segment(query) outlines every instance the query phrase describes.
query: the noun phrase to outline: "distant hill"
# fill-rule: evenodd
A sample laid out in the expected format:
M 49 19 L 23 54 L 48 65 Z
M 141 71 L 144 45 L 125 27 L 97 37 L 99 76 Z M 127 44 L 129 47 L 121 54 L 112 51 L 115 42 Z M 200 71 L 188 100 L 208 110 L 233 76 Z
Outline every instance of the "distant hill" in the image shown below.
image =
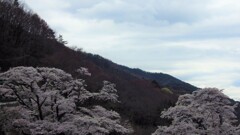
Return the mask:
M 157 82 L 159 86 L 164 87 L 170 88 L 171 89 L 175 92 L 180 94 L 183 93 L 188 93 L 197 90 L 198 88 L 188 83 L 182 81 L 170 75 L 162 73 L 155 73 L 147 72 L 137 68 L 132 69 L 124 66 L 117 67 L 129 73 L 138 77 L 147 79 L 152 80 Z
M 43 66 L 60 68 L 70 73 L 75 77 L 75 70 L 81 67 L 87 67 L 93 76 L 86 78 L 88 89 L 94 91 L 100 88 L 103 80 L 109 80 L 117 85 L 118 92 L 121 103 L 113 108 L 117 110 L 124 117 L 130 120 L 135 130 L 137 135 L 146 135 L 154 131 L 157 125 L 166 124 L 168 121 L 160 119 L 159 115 L 163 109 L 174 105 L 177 100 L 179 94 L 191 92 L 197 89 L 196 87 L 184 82 L 169 75 L 161 73 L 151 73 L 143 71 L 139 69 L 133 69 L 123 66 L 117 64 L 98 55 L 84 52 L 79 49 L 74 50 L 65 46 L 63 39 L 56 38 L 54 32 L 47 24 L 47 23 L 36 14 L 23 8 L 17 4 L 6 2 L 8 0 L 2 0 L 0 3 L 0 66 L 3 72 L 12 67 L 19 66 L 28 66 L 39 67 Z M 163 88 L 167 88 L 174 93 L 169 93 L 163 90 Z
M 105 67 L 112 68 L 118 70 L 123 71 L 137 78 L 146 80 L 151 81 L 154 83 L 158 83 L 156 84 L 161 88 L 167 87 L 174 91 L 177 94 L 188 93 L 197 90 L 198 88 L 192 85 L 174 77 L 170 75 L 162 73 L 155 73 L 147 72 L 137 68 L 131 68 L 117 64 L 98 55 L 87 54 L 88 58 L 88 59 L 95 62 L 98 65 L 104 68 Z

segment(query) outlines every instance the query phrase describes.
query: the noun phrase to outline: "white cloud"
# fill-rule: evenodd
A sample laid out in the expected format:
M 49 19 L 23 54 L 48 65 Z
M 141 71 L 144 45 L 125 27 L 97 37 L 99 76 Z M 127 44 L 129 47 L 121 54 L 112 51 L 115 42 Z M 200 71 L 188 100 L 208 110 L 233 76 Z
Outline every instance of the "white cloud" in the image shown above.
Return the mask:
M 240 1 L 236 0 L 177 0 L 115 0 L 41 0 L 24 0 L 28 5 L 42 17 L 59 33 L 68 41 L 70 46 L 78 46 L 89 52 L 97 53 L 118 63 L 132 67 L 138 67 L 150 71 L 161 71 L 171 74 L 200 87 L 207 86 L 225 88 L 228 95 L 236 99 L 240 99 L 235 93 L 240 93 L 240 86 L 234 86 L 234 82 L 239 81 L 240 61 L 239 63 L 240 53 Z

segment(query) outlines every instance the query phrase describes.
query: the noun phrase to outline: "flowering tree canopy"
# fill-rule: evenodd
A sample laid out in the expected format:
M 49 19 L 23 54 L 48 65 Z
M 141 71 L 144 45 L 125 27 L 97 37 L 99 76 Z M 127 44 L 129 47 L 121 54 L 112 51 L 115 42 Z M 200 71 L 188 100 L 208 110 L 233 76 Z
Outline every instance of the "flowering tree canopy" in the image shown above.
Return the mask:
M 86 85 L 83 79 L 75 79 L 69 74 L 59 69 L 53 68 L 44 68 L 22 67 L 11 68 L 9 71 L 0 74 L 0 96 L 6 98 L 12 99 L 17 101 L 18 105 L 13 107 L 5 107 L 4 109 L 7 113 L 16 112 L 20 114 L 6 125 L 9 125 L 16 130 L 21 131 L 18 133 L 36 135 L 55 135 L 59 134 L 68 135 L 103 134 L 109 134 L 113 132 L 121 134 L 126 134 L 131 131 L 120 124 L 120 117 L 118 113 L 114 111 L 110 111 L 98 105 L 86 106 L 82 107 L 77 105 L 77 103 L 81 103 L 81 105 L 90 98 L 95 98 L 98 100 L 106 100 L 116 102 L 118 103 L 115 85 L 109 82 L 105 81 L 102 90 L 98 93 L 92 93 L 84 88 Z M 86 72 L 88 76 L 90 72 Z
M 161 126 L 157 129 L 153 135 L 171 135 L 175 134 L 182 135 L 191 135 L 195 134 L 204 135 L 206 134 L 211 135 L 235 135 L 240 134 L 240 128 L 237 124 L 237 119 L 234 108 L 236 107 L 236 104 L 233 104 L 228 97 L 219 90 L 215 88 L 207 88 L 195 91 L 191 94 L 187 94 L 180 96 L 177 103 L 175 107 L 170 107 L 167 111 L 163 111 L 161 117 L 164 118 L 173 119 L 172 123 L 169 127 L 165 126 Z
M 88 69 L 84 67 L 81 67 L 77 69 L 76 72 L 82 75 L 92 76 L 91 75 L 91 74 L 88 70 Z

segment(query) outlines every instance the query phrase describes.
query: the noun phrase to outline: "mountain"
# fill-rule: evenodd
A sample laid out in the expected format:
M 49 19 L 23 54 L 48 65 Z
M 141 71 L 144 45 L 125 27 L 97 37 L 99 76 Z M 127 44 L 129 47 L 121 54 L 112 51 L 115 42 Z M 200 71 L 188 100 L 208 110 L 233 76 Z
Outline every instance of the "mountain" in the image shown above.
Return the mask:
M 133 69 L 129 68 L 125 66 L 119 66 L 118 68 L 137 77 L 143 78 L 147 79 L 152 80 L 162 87 L 166 87 L 171 89 L 172 90 L 176 93 L 182 94 L 185 93 L 191 93 L 193 91 L 197 90 L 198 88 L 188 83 L 182 81 L 170 75 L 162 73 L 155 73 L 147 72 L 137 68 Z
M 151 73 L 143 71 L 139 69 L 132 69 L 115 63 L 98 55 L 84 52 L 80 49 L 71 49 L 63 44 L 67 43 L 61 38 L 56 38 L 54 32 L 47 24 L 47 23 L 36 14 L 27 10 L 18 4 L 11 3 L 6 0 L 1 0 L 0 5 L 0 66 L 3 72 L 12 67 L 19 66 L 27 66 L 40 67 L 44 66 L 49 67 L 54 67 L 62 69 L 70 73 L 75 77 L 75 70 L 81 67 L 87 67 L 92 74 L 92 77 L 86 77 L 88 88 L 94 91 L 100 88 L 103 80 L 108 80 L 116 84 L 121 103 L 113 108 L 119 112 L 125 118 L 129 119 L 138 135 L 144 134 L 145 135 L 149 134 L 155 130 L 157 125 L 162 125 L 168 123 L 168 121 L 161 119 L 159 116 L 162 110 L 174 105 L 177 100 L 179 94 L 188 93 L 197 89 L 197 87 L 191 85 L 169 75 L 161 73 Z
M 155 73 L 147 72 L 137 68 L 131 68 L 121 65 L 117 64 L 98 55 L 96 55 L 88 54 L 88 59 L 94 62 L 99 66 L 103 67 L 102 68 L 106 67 L 114 69 L 121 71 L 123 71 L 137 78 L 146 80 L 151 81 L 156 84 L 159 88 L 168 88 L 175 92 L 175 94 L 190 93 L 193 91 L 197 90 L 198 88 L 188 83 L 182 81 L 170 75 L 162 73 Z

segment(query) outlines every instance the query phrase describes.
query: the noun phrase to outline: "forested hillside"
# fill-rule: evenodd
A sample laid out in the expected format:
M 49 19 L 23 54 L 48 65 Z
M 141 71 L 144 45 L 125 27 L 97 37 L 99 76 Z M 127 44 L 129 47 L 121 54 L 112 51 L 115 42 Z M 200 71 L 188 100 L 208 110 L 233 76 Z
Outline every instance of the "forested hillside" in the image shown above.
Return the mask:
M 193 91 L 197 90 L 198 88 L 192 85 L 182 81 L 170 75 L 162 73 L 155 73 L 147 72 L 137 68 L 136 69 L 132 69 L 124 66 L 119 66 L 117 67 L 129 73 L 130 74 L 135 75 L 135 76 L 151 80 L 156 83 L 161 87 L 165 87 L 169 88 L 174 91 L 174 92 L 179 94 L 190 93 Z
M 88 85 L 87 88 L 93 92 L 101 88 L 103 80 L 109 80 L 115 84 L 118 91 L 119 99 L 121 103 L 115 107 L 122 116 L 128 118 L 133 125 L 133 127 L 138 135 L 145 135 L 153 132 L 157 125 L 167 124 L 167 122 L 159 117 L 160 112 L 165 108 L 168 108 L 176 103 L 178 95 L 180 94 L 196 90 L 197 88 L 189 84 L 183 82 L 169 75 L 163 74 L 154 74 L 121 66 L 114 63 L 109 60 L 105 59 L 100 56 L 84 52 L 79 49 L 71 49 L 63 44 L 66 42 L 60 37 L 56 36 L 53 30 L 48 26 L 46 22 L 35 13 L 29 9 L 25 8 L 24 5 L 18 3 L 17 1 L 1 0 L 0 3 L 0 66 L 2 71 L 6 71 L 10 68 L 18 66 L 49 67 L 53 67 L 61 69 L 72 74 L 73 77 L 76 76 L 75 71 L 80 67 L 87 67 L 92 74 L 92 76 L 85 79 Z M 171 92 L 166 92 L 163 88 L 168 88 Z

